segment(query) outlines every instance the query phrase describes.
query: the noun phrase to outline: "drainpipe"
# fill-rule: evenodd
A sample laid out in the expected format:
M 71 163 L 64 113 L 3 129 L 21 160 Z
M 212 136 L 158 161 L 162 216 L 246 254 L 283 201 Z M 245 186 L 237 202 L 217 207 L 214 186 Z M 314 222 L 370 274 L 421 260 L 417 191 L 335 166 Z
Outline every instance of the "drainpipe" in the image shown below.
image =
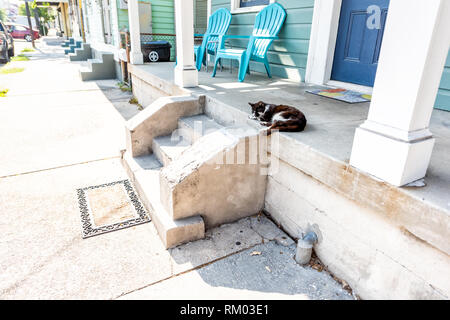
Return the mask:
M 308 231 L 302 238 L 298 240 L 296 254 L 295 258 L 296 262 L 302 265 L 304 265 L 308 264 L 311 259 L 312 251 L 313 246 L 318 242 L 318 238 L 317 234 L 313 231 Z

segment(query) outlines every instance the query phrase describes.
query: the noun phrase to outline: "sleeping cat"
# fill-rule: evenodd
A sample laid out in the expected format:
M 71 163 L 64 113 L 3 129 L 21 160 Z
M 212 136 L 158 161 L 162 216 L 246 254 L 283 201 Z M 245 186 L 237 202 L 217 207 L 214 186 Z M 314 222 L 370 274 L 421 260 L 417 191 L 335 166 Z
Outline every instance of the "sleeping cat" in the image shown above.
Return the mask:
M 253 104 L 249 103 L 252 109 L 252 119 L 259 120 L 262 125 L 268 126 L 267 135 L 271 134 L 273 129 L 274 130 L 293 132 L 300 132 L 304 130 L 307 122 L 305 115 L 296 108 L 284 105 L 278 105 L 268 104 L 261 101 Z

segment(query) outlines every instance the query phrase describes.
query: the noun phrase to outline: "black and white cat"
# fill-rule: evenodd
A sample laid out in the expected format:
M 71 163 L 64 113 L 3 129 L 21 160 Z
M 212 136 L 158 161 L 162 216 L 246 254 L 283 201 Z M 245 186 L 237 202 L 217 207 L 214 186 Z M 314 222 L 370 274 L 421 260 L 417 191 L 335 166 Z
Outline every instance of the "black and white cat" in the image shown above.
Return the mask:
M 255 103 L 249 103 L 252 109 L 252 119 L 259 120 L 262 125 L 269 127 L 267 131 L 267 135 L 271 134 L 273 129 L 274 130 L 293 132 L 300 132 L 304 130 L 307 123 L 306 117 L 302 112 L 292 106 L 268 104 L 261 101 Z

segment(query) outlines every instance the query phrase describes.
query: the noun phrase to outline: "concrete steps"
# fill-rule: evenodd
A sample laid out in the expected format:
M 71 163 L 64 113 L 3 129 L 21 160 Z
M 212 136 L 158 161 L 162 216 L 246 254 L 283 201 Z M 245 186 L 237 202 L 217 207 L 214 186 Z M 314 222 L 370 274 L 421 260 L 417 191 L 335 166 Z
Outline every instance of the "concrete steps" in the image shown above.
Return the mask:
M 213 120 L 213 119 L 203 114 L 194 116 L 181 118 L 178 122 L 178 126 L 181 134 L 188 140 L 192 142 L 196 141 L 203 136 L 223 128 L 224 127 Z
M 141 199 L 148 210 L 165 247 L 170 248 L 179 244 L 204 238 L 205 230 L 203 219 L 199 216 L 173 221 L 161 203 L 160 198 L 160 193 L 159 174 L 162 166 L 154 154 L 133 158 L 126 152 L 123 157 L 123 164 Z
M 178 121 L 178 128 L 171 135 L 158 137 L 153 140 L 152 149 L 158 160 L 165 166 L 169 165 L 174 159 L 176 159 L 195 142 L 203 136 L 211 133 L 223 128 L 223 127 L 207 116 L 203 114 L 193 116 L 180 118 Z
M 257 131 L 251 128 L 239 128 L 223 127 L 203 113 L 202 98 L 182 97 L 161 98 L 127 122 L 127 148 L 122 157 L 123 164 L 139 195 L 149 211 L 156 226 L 161 239 L 167 249 L 183 243 L 203 238 L 205 234 L 205 229 L 255 214 L 263 208 L 266 176 L 260 173 L 261 164 L 247 164 L 223 163 L 222 159 L 229 159 L 243 150 L 243 158 L 247 158 L 246 146 L 249 142 L 249 137 L 257 135 Z
M 75 53 L 70 53 L 69 56 L 70 61 L 87 61 L 87 60 L 92 58 L 92 53 L 91 49 L 90 44 L 86 43 L 82 43 L 81 48 L 76 48 L 74 52 Z
M 172 161 L 177 158 L 187 149 L 191 146 L 191 141 L 175 134 L 173 135 L 165 136 L 154 138 L 152 146 L 153 152 L 159 161 L 165 166 L 169 165 Z
M 87 59 L 87 65 L 80 67 L 80 76 L 82 81 L 99 80 L 108 79 L 112 79 L 116 78 L 116 72 L 114 59 L 114 55 L 112 53 L 104 52 L 99 53 L 100 58 L 92 59 Z
M 60 45 L 63 47 L 69 47 L 69 46 L 74 44 L 75 42 L 74 38 L 69 38 L 69 39 L 65 41 Z
M 75 43 L 73 44 L 69 44 L 69 48 L 64 50 L 65 54 L 67 55 L 75 52 L 75 50 L 82 47 L 82 41 L 75 41 Z

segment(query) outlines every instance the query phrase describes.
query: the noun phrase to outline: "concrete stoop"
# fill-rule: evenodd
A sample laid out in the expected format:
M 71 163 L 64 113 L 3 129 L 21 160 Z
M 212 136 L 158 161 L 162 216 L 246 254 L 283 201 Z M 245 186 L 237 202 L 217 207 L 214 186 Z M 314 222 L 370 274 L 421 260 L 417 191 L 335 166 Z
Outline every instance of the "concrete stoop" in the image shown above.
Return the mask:
M 87 59 L 87 65 L 80 68 L 80 76 L 82 81 L 99 80 L 108 79 L 112 79 L 116 78 L 116 71 L 114 61 L 114 56 L 112 53 L 104 52 L 99 53 L 100 58 L 96 59 Z
M 223 127 L 203 113 L 204 97 L 181 96 L 160 98 L 135 117 L 129 120 L 126 125 L 127 139 L 127 150 L 123 153 L 122 161 L 142 200 L 149 211 L 165 247 L 170 248 L 183 243 L 204 238 L 206 229 L 253 215 L 263 209 L 267 175 L 267 165 L 259 161 L 258 151 L 265 152 L 264 145 L 258 142 L 261 138 L 258 131 L 249 127 Z
M 75 42 L 74 38 L 69 38 L 69 39 L 65 41 L 60 45 L 63 47 L 69 47 L 69 46 L 74 44 Z
M 82 43 L 81 47 L 79 48 L 75 48 L 74 52 L 69 54 L 69 57 L 70 61 L 87 61 L 87 60 L 92 58 L 92 53 L 91 49 L 90 44 L 86 43 Z
M 75 41 L 75 43 L 73 44 L 69 44 L 69 48 L 64 50 L 65 54 L 67 55 L 75 52 L 75 50 L 82 47 L 82 41 Z

